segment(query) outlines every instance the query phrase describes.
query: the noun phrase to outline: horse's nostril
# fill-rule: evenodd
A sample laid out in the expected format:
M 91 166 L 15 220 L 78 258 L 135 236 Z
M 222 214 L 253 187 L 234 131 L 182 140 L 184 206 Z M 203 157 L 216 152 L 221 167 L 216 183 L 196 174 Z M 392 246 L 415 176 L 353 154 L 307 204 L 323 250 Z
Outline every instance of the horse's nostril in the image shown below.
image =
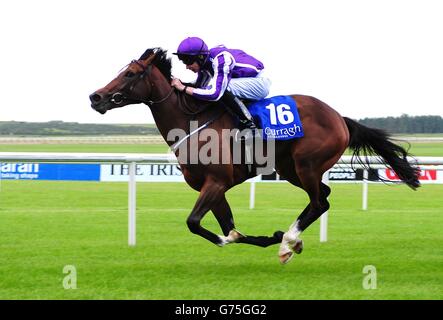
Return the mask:
M 102 98 L 99 94 L 95 93 L 91 94 L 89 97 L 91 102 L 94 103 L 100 102 L 100 101 Z

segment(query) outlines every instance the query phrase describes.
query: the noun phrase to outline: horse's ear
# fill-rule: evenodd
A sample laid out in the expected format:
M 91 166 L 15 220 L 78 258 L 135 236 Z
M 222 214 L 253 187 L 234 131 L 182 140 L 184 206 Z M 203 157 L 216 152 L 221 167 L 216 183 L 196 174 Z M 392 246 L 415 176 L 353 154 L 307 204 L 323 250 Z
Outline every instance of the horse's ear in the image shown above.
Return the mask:
M 156 56 L 155 52 L 152 53 L 152 54 L 144 58 L 142 58 L 138 61 L 146 68 L 148 65 L 152 64 L 152 63 Z
M 147 64 L 151 64 L 155 58 L 156 57 L 156 53 L 155 52 L 145 60 Z
M 150 48 L 145 51 L 139 59 L 139 61 L 143 61 L 143 63 L 147 65 L 151 63 L 154 59 L 157 53 L 159 48 Z

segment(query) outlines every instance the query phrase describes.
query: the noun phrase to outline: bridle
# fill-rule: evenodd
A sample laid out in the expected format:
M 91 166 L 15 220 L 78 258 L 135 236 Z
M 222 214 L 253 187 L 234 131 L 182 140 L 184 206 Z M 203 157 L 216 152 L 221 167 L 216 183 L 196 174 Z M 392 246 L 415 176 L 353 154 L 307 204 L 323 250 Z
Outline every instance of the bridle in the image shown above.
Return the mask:
M 134 63 L 141 67 L 142 71 L 138 75 L 134 75 L 132 79 L 126 83 L 126 84 L 121 90 L 117 92 L 112 95 L 110 101 L 116 105 L 120 105 L 122 103 L 127 100 L 133 100 L 142 102 L 150 106 L 161 103 L 167 100 L 171 95 L 174 90 L 173 87 L 165 97 L 161 99 L 156 101 L 148 99 L 140 98 L 130 98 L 128 97 L 138 83 L 146 77 L 150 75 L 152 71 L 152 63 L 148 64 L 146 67 L 141 63 L 137 60 L 132 60 L 130 64 Z M 129 88 L 126 95 L 125 94 L 126 89 L 129 85 Z M 151 82 L 151 87 L 155 86 Z
M 171 96 L 175 89 L 173 86 L 171 89 L 166 95 L 166 96 L 158 100 L 154 100 L 146 99 L 140 97 L 134 98 L 130 98 L 128 97 L 138 83 L 146 78 L 151 74 L 152 70 L 152 63 L 149 63 L 146 67 L 138 60 L 132 60 L 125 68 L 132 63 L 136 64 L 143 70 L 136 74 L 129 80 L 127 82 L 122 89 L 113 94 L 109 100 L 111 102 L 118 106 L 125 101 L 131 100 L 135 102 L 141 102 L 146 104 L 151 107 L 156 104 L 159 104 L 165 101 Z M 186 104 L 183 105 L 179 102 L 178 107 L 186 116 L 194 117 L 206 111 L 206 107 L 204 108 L 200 108 L 196 111 L 190 110 Z M 153 83 L 150 83 L 151 87 L 155 87 Z

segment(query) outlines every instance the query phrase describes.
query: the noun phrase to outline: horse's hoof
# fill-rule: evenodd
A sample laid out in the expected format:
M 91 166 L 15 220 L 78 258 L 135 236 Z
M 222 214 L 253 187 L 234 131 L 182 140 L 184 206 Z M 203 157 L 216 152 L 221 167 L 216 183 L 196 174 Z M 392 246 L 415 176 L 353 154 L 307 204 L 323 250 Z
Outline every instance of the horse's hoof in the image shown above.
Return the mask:
M 240 240 L 238 239 L 246 238 L 246 235 L 243 234 L 239 231 L 235 229 L 234 229 L 230 231 L 229 236 L 230 237 L 234 239 L 236 240 L 234 241 Z
M 244 235 L 240 232 L 238 230 L 232 229 L 229 233 L 227 237 L 225 238 L 227 239 L 229 243 L 233 243 L 237 242 L 242 239 L 246 237 L 245 235 Z
M 293 256 L 293 252 L 288 252 L 282 255 L 279 255 L 279 259 L 281 264 L 286 264 L 292 259 L 294 255 Z
M 299 239 L 297 239 L 295 245 L 293 247 L 293 251 L 297 254 L 298 254 L 302 253 L 303 249 L 303 240 Z
M 226 237 L 220 237 L 219 235 L 219 242 L 218 242 L 215 244 L 219 247 L 223 247 L 228 244 L 230 243 L 226 240 Z

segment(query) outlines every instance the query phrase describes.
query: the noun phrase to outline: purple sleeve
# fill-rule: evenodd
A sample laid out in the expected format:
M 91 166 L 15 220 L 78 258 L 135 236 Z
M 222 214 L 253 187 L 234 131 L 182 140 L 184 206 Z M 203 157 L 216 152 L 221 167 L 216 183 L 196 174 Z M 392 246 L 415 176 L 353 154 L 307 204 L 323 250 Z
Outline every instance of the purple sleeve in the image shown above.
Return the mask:
M 214 76 L 206 87 L 201 88 L 197 88 L 193 90 L 193 96 L 199 99 L 203 100 L 216 101 L 220 99 L 226 89 L 229 82 L 231 78 L 231 71 L 233 67 L 234 63 L 231 53 L 225 51 L 221 53 L 214 58 L 213 63 Z

